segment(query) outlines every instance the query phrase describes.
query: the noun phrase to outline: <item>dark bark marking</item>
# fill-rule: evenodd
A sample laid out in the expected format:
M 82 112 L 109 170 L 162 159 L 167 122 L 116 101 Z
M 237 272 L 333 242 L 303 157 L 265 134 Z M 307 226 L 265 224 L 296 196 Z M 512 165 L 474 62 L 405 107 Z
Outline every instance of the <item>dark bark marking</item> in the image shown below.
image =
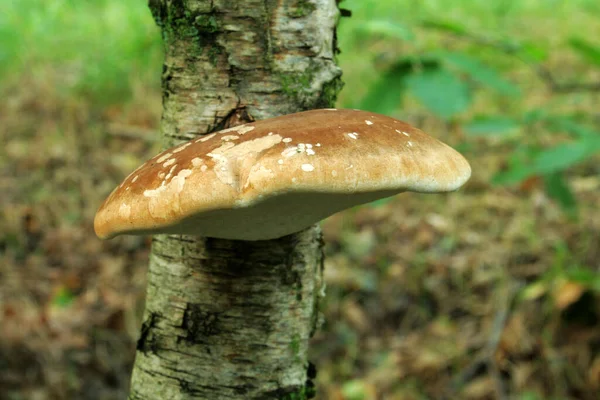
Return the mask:
M 220 313 L 202 311 L 200 304 L 187 303 L 184 313 L 181 327 L 186 331 L 186 341 L 191 344 L 198 343 L 202 338 L 218 334 L 220 333 L 218 327 Z
M 351 17 L 352 15 L 352 11 L 347 9 L 341 8 L 339 8 L 341 16 L 342 17 Z
M 157 320 L 160 316 L 158 313 L 151 312 L 146 320 L 142 324 L 140 337 L 137 342 L 136 350 L 140 351 L 145 354 L 149 353 L 155 353 L 157 344 L 156 339 L 152 332 L 156 324 Z
M 238 105 L 238 106 L 230 111 L 226 116 L 220 117 L 217 115 L 214 116 L 214 125 L 209 128 L 209 132 L 218 131 L 226 129 L 247 123 L 255 121 L 254 117 L 250 115 L 249 111 L 245 105 Z

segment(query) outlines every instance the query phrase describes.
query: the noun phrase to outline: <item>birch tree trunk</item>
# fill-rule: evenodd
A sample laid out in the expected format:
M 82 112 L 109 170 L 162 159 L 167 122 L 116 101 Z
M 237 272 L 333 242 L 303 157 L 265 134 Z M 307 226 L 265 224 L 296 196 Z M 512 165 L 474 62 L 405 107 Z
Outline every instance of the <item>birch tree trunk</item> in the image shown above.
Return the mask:
M 317 327 L 318 316 L 317 303 L 323 291 L 321 230 L 315 226 L 297 234 L 270 241 L 248 242 L 185 236 L 161 235 L 154 237 L 150 262 L 146 307 L 131 384 L 130 399 L 302 399 L 311 397 L 314 372 L 307 359 L 308 340 Z M 163 95 L 162 133 L 166 146 L 233 125 L 313 108 L 331 107 L 341 86 L 341 71 L 335 64 L 335 28 L 339 14 L 336 0 L 150 0 L 151 11 L 162 32 L 166 55 L 162 73 Z

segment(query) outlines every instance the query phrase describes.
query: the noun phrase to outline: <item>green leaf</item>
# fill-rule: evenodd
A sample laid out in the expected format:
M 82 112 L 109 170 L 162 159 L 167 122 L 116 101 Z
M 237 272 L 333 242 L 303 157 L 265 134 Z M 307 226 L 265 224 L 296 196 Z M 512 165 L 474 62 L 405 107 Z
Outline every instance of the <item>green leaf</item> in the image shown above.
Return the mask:
M 439 68 L 439 61 L 435 59 L 416 57 L 406 57 L 399 60 L 388 69 L 369 89 L 367 93 L 360 103 L 358 108 L 372 111 L 384 114 L 392 114 L 398 109 L 402 102 L 402 98 L 406 88 L 406 78 L 413 73 L 413 71 L 417 66 L 425 70 L 430 70 Z
M 573 37 L 569 41 L 570 46 L 576 51 L 585 59 L 592 64 L 600 67 L 600 47 L 597 46 L 584 39 Z
M 356 379 L 358 380 L 353 380 L 345 382 L 342 386 L 341 390 L 344 397 L 344 399 L 351 400 L 363 400 L 367 398 L 367 393 L 365 385 L 363 381 Z
M 551 116 L 546 119 L 545 124 L 549 130 L 554 131 L 565 131 L 572 134 L 584 139 L 587 138 L 594 140 L 594 137 L 600 137 L 600 133 L 596 130 L 581 124 L 576 121 L 574 117 L 566 116 Z
M 497 116 L 486 116 L 477 118 L 471 121 L 464 126 L 465 132 L 470 136 L 490 136 L 505 135 L 513 132 L 519 129 L 520 126 L 519 121 L 509 118 Z
M 600 292 L 600 275 L 596 272 L 589 268 L 581 267 L 575 267 L 566 271 L 568 277 L 570 281 L 576 282 L 586 286 L 586 287 Z
M 420 102 L 431 111 L 441 117 L 446 119 L 450 119 L 456 115 L 466 110 L 471 105 L 471 94 L 466 83 L 454 74 L 447 70 L 443 69 L 436 69 L 436 70 L 420 72 L 409 76 L 406 80 L 407 87 Z
M 549 53 L 547 49 L 542 47 L 536 43 L 520 43 L 518 52 L 521 56 L 528 61 L 535 62 L 539 63 L 547 60 Z
M 422 22 L 422 26 L 426 28 L 430 28 L 439 30 L 454 34 L 460 36 L 468 34 L 468 30 L 463 26 L 455 22 L 438 20 L 433 20 L 429 19 Z
M 485 65 L 475 58 L 462 53 L 452 52 L 441 52 L 437 53 L 443 61 L 444 60 L 462 72 L 468 75 L 474 81 L 491 88 L 507 96 L 517 96 L 521 93 L 519 88 L 504 78 L 495 70 Z
M 357 32 L 365 34 L 378 35 L 405 41 L 413 41 L 415 37 L 414 33 L 406 26 L 397 22 L 382 20 L 373 20 L 375 21 L 370 21 L 359 26 Z
M 584 160 L 600 149 L 600 140 L 582 140 L 574 142 L 564 143 L 542 151 L 534 158 L 532 165 L 533 172 L 542 175 L 550 174 L 564 170 Z
M 543 108 L 537 108 L 526 112 L 523 116 L 523 124 L 528 125 L 538 123 L 543 123 L 545 128 L 552 132 L 566 132 L 583 139 L 592 139 L 596 137 L 600 137 L 600 131 L 579 122 L 589 116 L 584 113 L 580 115 L 576 114 L 572 114 L 560 115 L 554 114 L 550 111 Z
M 544 181 L 546 193 L 553 199 L 557 201 L 562 208 L 567 211 L 575 212 L 577 204 L 576 199 L 568 183 L 566 182 L 562 173 L 554 173 L 545 176 Z
M 52 303 L 57 306 L 62 308 L 67 307 L 73 302 L 75 296 L 68 288 L 64 287 L 60 287 L 52 299 Z
M 536 108 L 529 110 L 524 113 L 522 119 L 523 124 L 533 124 L 539 122 L 544 121 L 548 119 L 550 114 L 549 111 L 543 108 Z
M 379 79 L 370 87 L 367 93 L 360 103 L 359 108 L 365 110 L 386 114 L 391 114 L 397 110 L 401 103 L 403 94 L 405 90 L 405 79 L 408 74 L 406 70 L 391 68 Z
M 395 198 L 391 197 L 388 197 L 381 199 L 368 203 L 368 206 L 374 208 L 379 208 L 384 206 L 391 202 Z
M 572 142 L 561 144 L 548 149 L 543 150 L 534 155 L 529 163 L 519 160 L 515 161 L 508 170 L 497 173 L 491 181 L 496 184 L 512 184 L 520 182 L 531 176 L 538 175 L 546 176 L 564 171 L 570 167 L 587 159 L 600 150 L 600 137 L 591 137 Z M 554 186 L 559 184 L 554 180 Z
M 526 392 L 522 394 L 521 394 L 519 398 L 519 400 L 539 400 L 539 399 L 538 395 L 534 392 Z
M 513 166 L 505 171 L 497 172 L 493 177 L 491 181 L 493 185 L 510 185 L 515 184 L 521 182 L 534 174 L 535 173 L 531 170 L 532 169 L 522 165 L 516 165 L 518 166 Z

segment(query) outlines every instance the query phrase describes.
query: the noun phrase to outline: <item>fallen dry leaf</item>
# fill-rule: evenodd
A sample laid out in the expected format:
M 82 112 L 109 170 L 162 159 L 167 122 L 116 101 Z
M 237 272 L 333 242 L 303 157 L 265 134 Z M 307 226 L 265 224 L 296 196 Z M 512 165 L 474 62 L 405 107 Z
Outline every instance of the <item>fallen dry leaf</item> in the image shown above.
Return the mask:
M 564 281 L 566 282 L 561 283 L 553 290 L 554 300 L 555 305 L 558 309 L 563 310 L 569 306 L 577 301 L 585 291 L 585 287 L 579 283 L 568 281 Z

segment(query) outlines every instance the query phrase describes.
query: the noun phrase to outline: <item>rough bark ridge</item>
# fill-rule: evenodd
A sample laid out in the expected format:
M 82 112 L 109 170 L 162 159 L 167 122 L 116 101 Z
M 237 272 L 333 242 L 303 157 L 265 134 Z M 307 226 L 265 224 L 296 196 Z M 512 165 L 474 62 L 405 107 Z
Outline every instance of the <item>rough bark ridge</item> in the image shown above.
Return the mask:
M 340 13 L 334 0 L 150 0 L 150 7 L 157 24 L 161 27 L 166 55 L 162 76 L 164 105 L 162 132 L 169 146 L 205 133 L 226 127 L 236 109 L 246 106 L 253 118 L 262 119 L 309 109 L 332 106 L 341 85 L 341 71 L 335 64 L 335 27 Z
M 317 327 L 317 302 L 323 291 L 320 229 L 313 227 L 303 232 L 272 241 L 256 242 L 231 241 L 184 236 L 158 236 L 154 238 L 150 263 L 147 302 L 132 380 L 130 399 L 302 399 L 311 397 L 313 370 L 307 359 L 308 340 Z M 149 7 L 162 31 L 166 55 L 163 70 L 163 104 L 162 133 L 167 146 L 213 131 L 245 122 L 315 108 L 332 106 L 341 85 L 339 68 L 335 64 L 335 27 L 339 13 L 335 0 L 150 0 Z

